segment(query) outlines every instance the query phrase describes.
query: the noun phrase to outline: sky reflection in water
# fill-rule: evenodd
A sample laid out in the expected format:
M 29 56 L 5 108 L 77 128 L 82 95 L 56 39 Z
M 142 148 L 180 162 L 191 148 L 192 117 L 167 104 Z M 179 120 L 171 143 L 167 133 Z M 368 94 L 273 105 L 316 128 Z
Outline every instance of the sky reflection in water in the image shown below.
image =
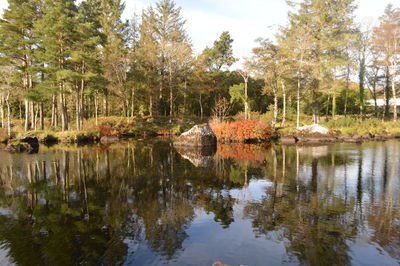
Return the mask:
M 398 265 L 400 261 L 400 168 L 399 160 L 400 142 L 392 141 L 383 143 L 375 142 L 358 145 L 342 144 L 317 147 L 299 147 L 244 145 L 221 145 L 214 155 L 201 156 L 195 152 L 176 151 L 169 142 L 153 140 L 145 142 L 131 142 L 109 146 L 65 146 L 43 147 L 37 155 L 0 153 L 0 264 L 37 265 L 74 265 L 78 264 L 97 265 L 210 265 L 216 261 L 234 265 L 295 265 L 299 264 L 322 265 Z

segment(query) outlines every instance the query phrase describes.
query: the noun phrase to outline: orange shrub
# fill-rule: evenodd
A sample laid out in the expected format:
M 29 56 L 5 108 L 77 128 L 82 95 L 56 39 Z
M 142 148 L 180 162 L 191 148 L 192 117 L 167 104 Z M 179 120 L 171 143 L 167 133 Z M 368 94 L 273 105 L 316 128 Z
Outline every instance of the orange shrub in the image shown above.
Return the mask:
M 269 140 L 271 137 L 271 131 L 270 127 L 259 121 L 255 120 L 238 120 L 240 121 L 228 122 L 224 122 L 220 123 L 212 122 L 210 125 L 216 135 L 219 142 L 245 142 L 252 141 Z
M 114 136 L 119 134 L 118 130 L 114 129 L 110 126 L 105 124 L 103 124 L 96 127 L 96 130 L 99 131 L 100 137 L 107 136 Z

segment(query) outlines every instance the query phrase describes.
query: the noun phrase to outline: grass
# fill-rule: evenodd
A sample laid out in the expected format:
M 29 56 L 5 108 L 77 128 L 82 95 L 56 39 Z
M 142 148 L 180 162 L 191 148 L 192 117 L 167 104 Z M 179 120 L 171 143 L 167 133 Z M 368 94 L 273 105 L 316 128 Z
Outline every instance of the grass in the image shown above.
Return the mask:
M 371 134 L 375 135 L 396 134 L 400 134 L 400 121 L 384 121 L 380 119 L 374 118 L 367 118 L 363 120 L 353 117 L 347 116 L 349 117 L 338 117 L 335 119 L 331 119 L 327 121 L 324 119 L 320 123 L 320 125 L 325 127 L 332 131 L 338 131 L 344 135 L 358 135 Z M 295 121 L 289 120 L 284 127 L 277 128 L 277 132 L 283 135 L 288 134 L 292 134 L 296 132 L 296 128 Z M 302 117 L 305 121 L 310 122 L 305 124 L 311 124 L 311 118 Z M 304 123 L 301 125 L 305 125 Z
M 94 119 L 85 120 L 82 131 L 71 130 L 63 132 L 56 128 L 50 128 L 47 120 L 45 124 L 48 129 L 24 132 L 23 127 L 23 121 L 19 120 L 13 120 L 13 138 L 19 138 L 25 136 L 37 137 L 40 142 L 45 143 L 55 143 L 59 142 L 68 143 L 89 143 L 98 141 L 103 136 L 123 135 L 140 137 L 164 135 L 178 135 L 187 130 L 197 123 L 200 123 L 194 118 L 189 118 L 173 119 L 170 124 L 168 117 L 151 118 L 149 117 L 145 118 L 107 117 L 99 119 L 99 125 L 97 126 Z M 2 140 L 3 133 L 0 128 L 0 143 Z M 5 141 L 9 140 L 5 133 L 4 139 Z M 74 129 L 74 124 L 71 123 L 70 128 Z
M 371 134 L 375 135 L 390 134 L 400 134 L 400 121 L 383 121 L 379 119 L 375 118 L 368 118 L 364 120 L 348 117 L 343 117 L 336 120 L 333 120 L 326 122 L 321 123 L 321 125 L 326 127 L 331 130 L 337 130 L 346 135 L 356 135 Z

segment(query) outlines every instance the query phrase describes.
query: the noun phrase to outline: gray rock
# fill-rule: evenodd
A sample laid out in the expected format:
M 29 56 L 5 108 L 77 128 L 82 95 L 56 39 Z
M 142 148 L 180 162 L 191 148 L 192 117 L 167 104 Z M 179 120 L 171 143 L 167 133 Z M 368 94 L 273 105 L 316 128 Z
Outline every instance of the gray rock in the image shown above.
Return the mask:
M 196 125 L 191 129 L 188 131 L 181 134 L 174 143 L 175 146 L 198 147 L 211 146 L 216 146 L 217 144 L 217 140 L 216 136 L 212 130 L 207 124 L 202 124 L 204 125 Z

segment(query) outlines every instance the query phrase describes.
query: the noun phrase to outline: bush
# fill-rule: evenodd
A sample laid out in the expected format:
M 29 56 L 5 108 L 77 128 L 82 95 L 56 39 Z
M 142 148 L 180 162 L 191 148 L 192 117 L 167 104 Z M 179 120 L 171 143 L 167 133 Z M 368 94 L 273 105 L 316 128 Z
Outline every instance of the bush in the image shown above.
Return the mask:
M 270 127 L 259 121 L 255 120 L 238 120 L 240 121 L 218 123 L 214 122 L 210 123 L 210 125 L 216 135 L 219 142 L 240 142 L 259 141 L 263 141 L 271 139 L 271 131 Z

